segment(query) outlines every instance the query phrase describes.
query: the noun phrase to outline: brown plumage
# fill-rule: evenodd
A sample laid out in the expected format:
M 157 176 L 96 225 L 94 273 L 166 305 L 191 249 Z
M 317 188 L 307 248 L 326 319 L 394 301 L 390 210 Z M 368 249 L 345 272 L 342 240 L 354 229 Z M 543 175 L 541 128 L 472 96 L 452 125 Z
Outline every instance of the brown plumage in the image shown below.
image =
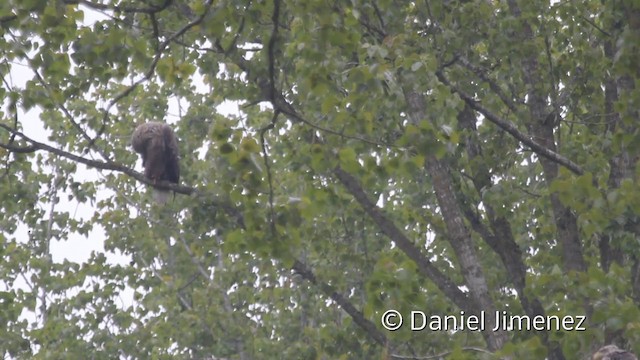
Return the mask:
M 177 139 L 171 127 L 163 123 L 155 122 L 148 122 L 138 126 L 132 134 L 131 143 L 134 150 L 142 156 L 145 176 L 155 183 L 163 181 L 167 181 L 175 184 L 179 183 L 180 172 L 179 163 L 179 152 Z M 165 194 L 156 193 L 156 200 L 162 203 L 166 202 L 168 192 L 156 189 Z
M 619 348 L 615 345 L 606 345 L 598 350 L 597 352 L 592 355 L 592 360 L 638 360 L 635 355 Z

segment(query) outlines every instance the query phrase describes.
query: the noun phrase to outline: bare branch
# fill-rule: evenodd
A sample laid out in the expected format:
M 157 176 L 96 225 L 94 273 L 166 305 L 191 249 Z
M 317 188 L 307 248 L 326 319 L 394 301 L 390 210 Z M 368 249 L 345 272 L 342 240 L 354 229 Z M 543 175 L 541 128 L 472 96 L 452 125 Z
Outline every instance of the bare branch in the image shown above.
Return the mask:
M 466 311 L 472 312 L 475 308 L 465 293 L 460 290 L 456 284 L 427 259 L 415 245 L 369 198 L 362 187 L 358 182 L 356 178 L 339 167 L 336 167 L 333 171 L 336 176 L 344 186 L 358 202 L 363 210 L 369 215 L 384 234 L 393 241 L 410 258 L 415 262 L 419 270 L 435 283 L 438 288 L 460 308 Z
M 14 145 L 0 143 L 0 147 L 4 148 L 10 151 L 21 153 L 25 153 L 34 152 L 38 150 L 42 150 L 59 156 L 97 169 L 117 171 L 128 175 L 143 183 L 153 186 L 160 189 L 171 190 L 175 192 L 187 195 L 195 194 L 196 190 L 187 186 L 183 186 L 164 181 L 155 183 L 151 180 L 146 178 L 143 174 L 123 165 L 109 160 L 103 161 L 92 160 L 72 153 L 37 141 L 30 138 L 21 132 L 11 128 L 4 124 L 0 124 L 0 128 L 5 130 L 31 144 L 26 147 L 18 147 Z
M 317 286 L 328 296 L 334 301 L 346 312 L 351 316 L 355 323 L 365 330 L 377 343 L 383 346 L 386 346 L 388 340 L 384 334 L 378 330 L 372 322 L 365 318 L 363 314 L 358 310 L 343 296 L 327 283 L 319 282 L 311 270 L 304 265 L 301 261 L 296 260 L 292 268 L 295 272 L 299 274 L 308 281 Z
M 534 153 L 557 163 L 565 167 L 577 175 L 581 175 L 585 172 L 578 164 L 536 142 L 527 135 L 523 133 L 512 123 L 500 117 L 481 105 L 478 101 L 460 90 L 447 79 L 442 72 L 438 71 L 436 74 L 439 80 L 449 87 L 455 92 L 471 107 L 482 114 L 490 121 L 530 148 Z

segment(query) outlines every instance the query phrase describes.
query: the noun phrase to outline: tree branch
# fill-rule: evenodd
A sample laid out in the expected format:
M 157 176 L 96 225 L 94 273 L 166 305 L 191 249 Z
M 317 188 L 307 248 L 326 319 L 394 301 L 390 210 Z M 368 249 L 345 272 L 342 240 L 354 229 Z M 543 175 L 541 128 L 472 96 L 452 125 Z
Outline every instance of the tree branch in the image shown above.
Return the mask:
M 469 106 L 483 115 L 490 121 L 511 135 L 525 145 L 529 147 L 532 151 L 538 155 L 555 162 L 563 166 L 572 172 L 577 175 L 581 175 L 585 172 L 579 165 L 559 154 L 538 143 L 522 132 L 512 123 L 496 115 L 482 105 L 470 96 L 459 89 L 449 81 L 441 71 L 437 71 L 436 75 L 441 82 L 448 86 L 464 100 Z
M 344 171 L 341 167 L 336 167 L 333 171 L 335 175 L 361 206 L 364 211 L 370 216 L 383 233 L 395 243 L 405 254 L 417 264 L 419 270 L 435 283 L 437 287 L 461 309 L 471 312 L 475 309 L 466 294 L 459 289 L 457 285 L 428 260 L 405 234 L 371 201 L 355 177 Z
M 299 274 L 308 281 L 317 286 L 328 296 L 334 301 L 346 312 L 351 316 L 355 323 L 359 325 L 363 329 L 379 344 L 386 347 L 388 341 L 385 335 L 377 329 L 377 327 L 370 321 L 345 298 L 327 283 L 319 282 L 311 270 L 304 265 L 301 261 L 296 260 L 292 268 L 295 272 Z
M 492 313 L 496 311 L 495 305 L 490 295 L 488 284 L 479 260 L 474 242 L 464 221 L 462 212 L 452 185 L 453 182 L 448 164 L 443 160 L 432 154 L 426 154 L 424 163 L 427 172 L 430 176 L 435 194 L 448 234 L 448 239 L 456 255 L 465 283 L 469 289 L 469 297 L 475 305 L 474 311 Z M 428 117 L 426 113 L 426 103 L 425 96 L 420 92 L 410 89 L 404 89 L 404 94 L 407 105 L 407 114 L 411 123 L 416 124 Z M 495 351 L 501 349 L 507 338 L 506 332 L 501 329 L 495 331 L 481 331 L 490 349 Z M 494 318 L 488 317 L 487 325 L 493 329 L 495 324 Z
M 171 183 L 166 181 L 158 182 L 157 183 L 147 178 L 142 174 L 130 168 L 115 162 L 109 160 L 103 161 L 92 160 L 52 146 L 39 142 L 30 138 L 21 132 L 14 129 L 4 124 L 0 124 L 0 128 L 4 129 L 13 135 L 17 136 L 30 144 L 29 146 L 21 147 L 9 144 L 0 143 L 0 147 L 4 148 L 10 151 L 18 153 L 29 153 L 42 150 L 56 155 L 97 169 L 117 171 L 128 175 L 143 183 L 160 189 L 169 190 L 186 195 L 190 195 L 196 193 L 196 189 L 186 186 Z

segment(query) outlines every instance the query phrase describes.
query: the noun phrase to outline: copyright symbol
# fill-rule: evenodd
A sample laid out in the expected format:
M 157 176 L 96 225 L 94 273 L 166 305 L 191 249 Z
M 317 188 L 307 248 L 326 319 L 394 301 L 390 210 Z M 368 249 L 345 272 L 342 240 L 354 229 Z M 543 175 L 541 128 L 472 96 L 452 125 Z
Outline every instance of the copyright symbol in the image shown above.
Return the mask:
M 403 320 L 402 315 L 398 311 L 394 310 L 388 310 L 383 313 L 381 319 L 381 323 L 383 327 L 387 330 L 392 331 L 398 330 L 402 326 Z

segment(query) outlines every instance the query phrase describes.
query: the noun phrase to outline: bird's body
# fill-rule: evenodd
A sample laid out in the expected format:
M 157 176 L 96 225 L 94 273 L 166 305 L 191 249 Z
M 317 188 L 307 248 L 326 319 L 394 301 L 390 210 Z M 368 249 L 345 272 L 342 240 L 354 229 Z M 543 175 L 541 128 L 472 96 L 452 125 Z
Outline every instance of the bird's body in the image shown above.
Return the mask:
M 635 355 L 619 348 L 615 345 L 606 345 L 601 348 L 592 356 L 592 360 L 638 360 Z
M 132 134 L 131 143 L 134 150 L 142 156 L 145 176 L 156 184 L 163 181 L 178 184 L 180 175 L 178 143 L 177 139 L 171 127 L 163 123 L 155 122 L 148 122 L 138 126 Z M 164 203 L 168 198 L 168 191 L 156 190 L 160 192 L 155 194 L 158 202 Z

